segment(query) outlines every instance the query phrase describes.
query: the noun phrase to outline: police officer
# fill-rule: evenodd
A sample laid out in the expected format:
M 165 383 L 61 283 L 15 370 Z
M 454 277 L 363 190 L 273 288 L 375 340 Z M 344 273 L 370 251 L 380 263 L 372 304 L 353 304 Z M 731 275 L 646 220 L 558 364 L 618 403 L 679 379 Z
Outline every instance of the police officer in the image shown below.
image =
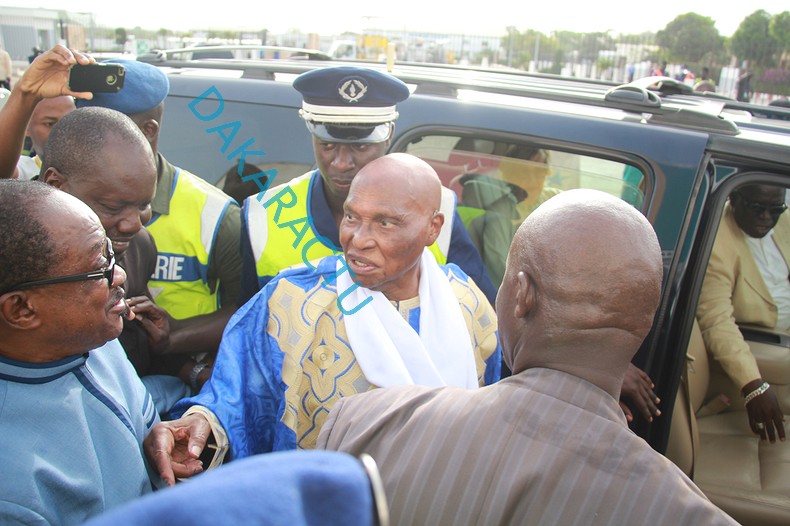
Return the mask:
M 248 300 L 282 269 L 293 265 L 310 262 L 328 255 L 341 253 L 338 229 L 343 216 L 343 205 L 354 177 L 369 162 L 385 155 L 390 145 L 397 116 L 396 105 L 409 97 L 408 87 L 393 76 L 370 69 L 355 67 L 330 67 L 311 71 L 298 76 L 293 85 L 304 97 L 300 114 L 311 133 L 317 168 L 280 186 L 268 189 L 246 199 L 242 207 L 242 301 Z M 478 252 L 454 209 L 455 197 L 454 192 L 444 188 L 441 207 L 446 219 L 438 241 L 429 248 L 439 263 L 455 263 L 471 276 L 492 303 L 496 293 Z
M 156 270 L 148 284 L 156 303 L 172 315 L 169 353 L 182 352 L 195 353 L 216 351 L 225 325 L 235 310 L 238 302 L 241 261 L 239 246 L 240 210 L 237 203 L 221 191 L 195 175 L 168 162 L 158 150 L 157 146 L 165 99 L 169 90 L 169 82 L 162 70 L 145 63 L 121 59 L 108 61 L 122 64 L 125 69 L 124 88 L 116 93 L 96 93 L 91 101 L 80 101 L 79 106 L 101 106 L 117 110 L 129 116 L 146 136 L 157 159 L 157 184 L 155 197 L 151 204 L 153 215 L 146 227 L 154 237 L 158 249 Z M 200 363 L 192 373 L 196 377 L 205 366 Z

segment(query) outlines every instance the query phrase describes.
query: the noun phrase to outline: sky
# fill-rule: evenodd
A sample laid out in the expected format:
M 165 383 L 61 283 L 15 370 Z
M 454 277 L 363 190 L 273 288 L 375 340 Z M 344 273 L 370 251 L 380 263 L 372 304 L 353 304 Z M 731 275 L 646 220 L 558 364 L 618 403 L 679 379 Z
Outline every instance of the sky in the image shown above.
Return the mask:
M 662 29 L 678 15 L 691 12 L 712 18 L 721 35 L 731 36 L 745 17 L 762 8 L 773 15 L 790 9 L 788 0 L 762 0 L 731 2 L 724 0 L 662 0 L 658 2 L 641 2 L 637 0 L 545 0 L 538 2 L 516 2 L 512 0 L 486 0 L 482 2 L 446 2 L 419 0 L 400 0 L 393 2 L 337 2 L 332 4 L 326 0 L 301 0 L 292 3 L 284 2 L 273 9 L 271 2 L 258 2 L 254 4 L 248 0 L 226 0 L 204 4 L 211 8 L 183 7 L 185 3 L 162 0 L 62 0 L 58 1 L 34 0 L 30 2 L 3 2 L 3 6 L 36 7 L 93 13 L 97 24 L 116 27 L 155 29 L 164 28 L 180 31 L 196 28 L 254 30 L 267 29 L 271 32 L 280 33 L 293 29 L 327 35 L 350 31 L 360 32 L 371 29 L 380 29 L 459 33 L 474 35 L 499 35 L 505 33 L 508 25 L 520 30 L 535 29 L 545 33 L 557 30 L 592 32 L 638 33 Z

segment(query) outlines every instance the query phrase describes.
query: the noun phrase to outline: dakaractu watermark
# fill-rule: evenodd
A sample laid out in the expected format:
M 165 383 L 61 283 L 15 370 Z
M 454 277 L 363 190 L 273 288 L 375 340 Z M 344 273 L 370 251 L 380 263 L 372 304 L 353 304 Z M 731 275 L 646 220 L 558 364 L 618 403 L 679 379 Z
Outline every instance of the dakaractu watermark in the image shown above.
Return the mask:
M 236 120 L 206 128 L 205 132 L 209 134 L 216 133 L 223 141 L 220 151 L 230 162 L 238 157 L 238 167 L 237 172 L 243 182 L 254 181 L 260 192 L 255 198 L 265 208 L 275 207 L 273 221 L 279 229 L 288 229 L 294 235 L 293 248 L 298 249 L 301 245 L 301 260 L 309 269 L 316 270 L 309 255 L 311 247 L 317 244 L 332 245 L 331 241 L 318 234 L 312 219 L 308 213 L 305 217 L 283 222 L 279 221 L 283 209 L 296 207 L 299 198 L 289 186 L 284 187 L 264 201 L 265 194 L 277 176 L 277 169 L 271 169 L 248 175 L 243 175 L 244 166 L 248 156 L 265 156 L 265 150 L 254 149 L 255 139 L 250 137 L 228 153 L 232 145 L 242 130 L 242 121 Z M 225 107 L 225 100 L 218 88 L 211 86 L 187 105 L 196 118 L 205 123 L 212 123 L 223 114 Z M 370 296 L 350 310 L 345 308 L 341 302 L 360 285 L 353 279 L 357 276 L 348 266 L 343 254 L 339 254 L 341 265 L 332 276 L 322 278 L 326 284 L 334 284 L 339 276 L 348 271 L 354 284 L 344 291 L 338 291 L 337 306 L 344 315 L 352 315 L 373 300 Z M 312 230 L 316 235 L 305 241 L 305 235 Z

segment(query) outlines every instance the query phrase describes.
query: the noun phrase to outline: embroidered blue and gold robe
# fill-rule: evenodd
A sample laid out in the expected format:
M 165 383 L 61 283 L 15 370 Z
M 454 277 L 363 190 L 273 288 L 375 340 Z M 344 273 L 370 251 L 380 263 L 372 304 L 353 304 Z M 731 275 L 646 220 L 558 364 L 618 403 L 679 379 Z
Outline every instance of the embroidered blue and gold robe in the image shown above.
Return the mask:
M 197 396 L 181 400 L 174 409 L 174 415 L 179 416 L 192 406 L 203 406 L 201 413 L 208 417 L 220 447 L 228 445 L 233 459 L 271 451 L 314 447 L 320 428 L 333 404 L 340 398 L 367 391 L 375 387 L 367 381 L 349 345 L 334 279 L 338 256 L 330 256 L 321 260 L 315 271 L 302 266 L 284 270 L 233 315 L 226 328 L 211 378 Z M 456 265 L 440 266 L 446 274 L 457 297 L 469 331 L 481 386 L 499 380 L 501 359 L 495 313 L 482 292 Z M 400 306 L 411 326 L 419 333 L 419 306 L 401 302 Z M 344 305 L 349 312 L 352 306 Z

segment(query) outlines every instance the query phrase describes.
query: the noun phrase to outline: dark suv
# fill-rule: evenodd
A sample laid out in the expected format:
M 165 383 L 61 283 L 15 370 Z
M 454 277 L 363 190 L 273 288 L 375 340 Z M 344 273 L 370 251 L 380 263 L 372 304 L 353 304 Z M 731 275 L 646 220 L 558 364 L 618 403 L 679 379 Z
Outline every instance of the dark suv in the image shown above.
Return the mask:
M 456 191 L 462 214 L 495 282 L 499 280 L 508 242 L 493 242 L 479 216 L 497 217 L 507 227 L 513 227 L 543 201 L 568 188 L 596 188 L 621 197 L 640 209 L 654 225 L 663 250 L 665 275 L 662 300 L 653 327 L 634 361 L 654 379 L 663 415 L 649 423 L 637 417 L 633 430 L 679 465 L 718 504 L 742 523 L 790 524 L 790 442 L 764 445 L 749 431 L 740 394 L 712 359 L 709 364 L 695 319 L 698 298 L 711 249 L 729 192 L 746 183 L 766 183 L 790 187 L 790 112 L 690 93 L 686 86 L 665 78 L 642 79 L 627 85 L 509 72 L 411 64 L 396 66 L 392 73 L 411 86 L 412 96 L 400 105 L 391 151 L 410 152 L 433 164 L 445 185 Z M 284 181 L 305 172 L 314 165 L 310 136 L 297 113 L 302 100 L 290 83 L 301 72 L 338 63 L 299 59 L 272 61 L 161 61 L 157 64 L 169 72 L 171 87 L 159 147 L 169 160 L 234 193 L 239 182 L 234 169 L 241 158 Z M 764 376 L 772 385 L 786 414 L 790 413 L 790 352 L 787 335 L 755 330 L 745 332 Z M 734 403 L 712 414 L 708 402 L 723 393 Z

